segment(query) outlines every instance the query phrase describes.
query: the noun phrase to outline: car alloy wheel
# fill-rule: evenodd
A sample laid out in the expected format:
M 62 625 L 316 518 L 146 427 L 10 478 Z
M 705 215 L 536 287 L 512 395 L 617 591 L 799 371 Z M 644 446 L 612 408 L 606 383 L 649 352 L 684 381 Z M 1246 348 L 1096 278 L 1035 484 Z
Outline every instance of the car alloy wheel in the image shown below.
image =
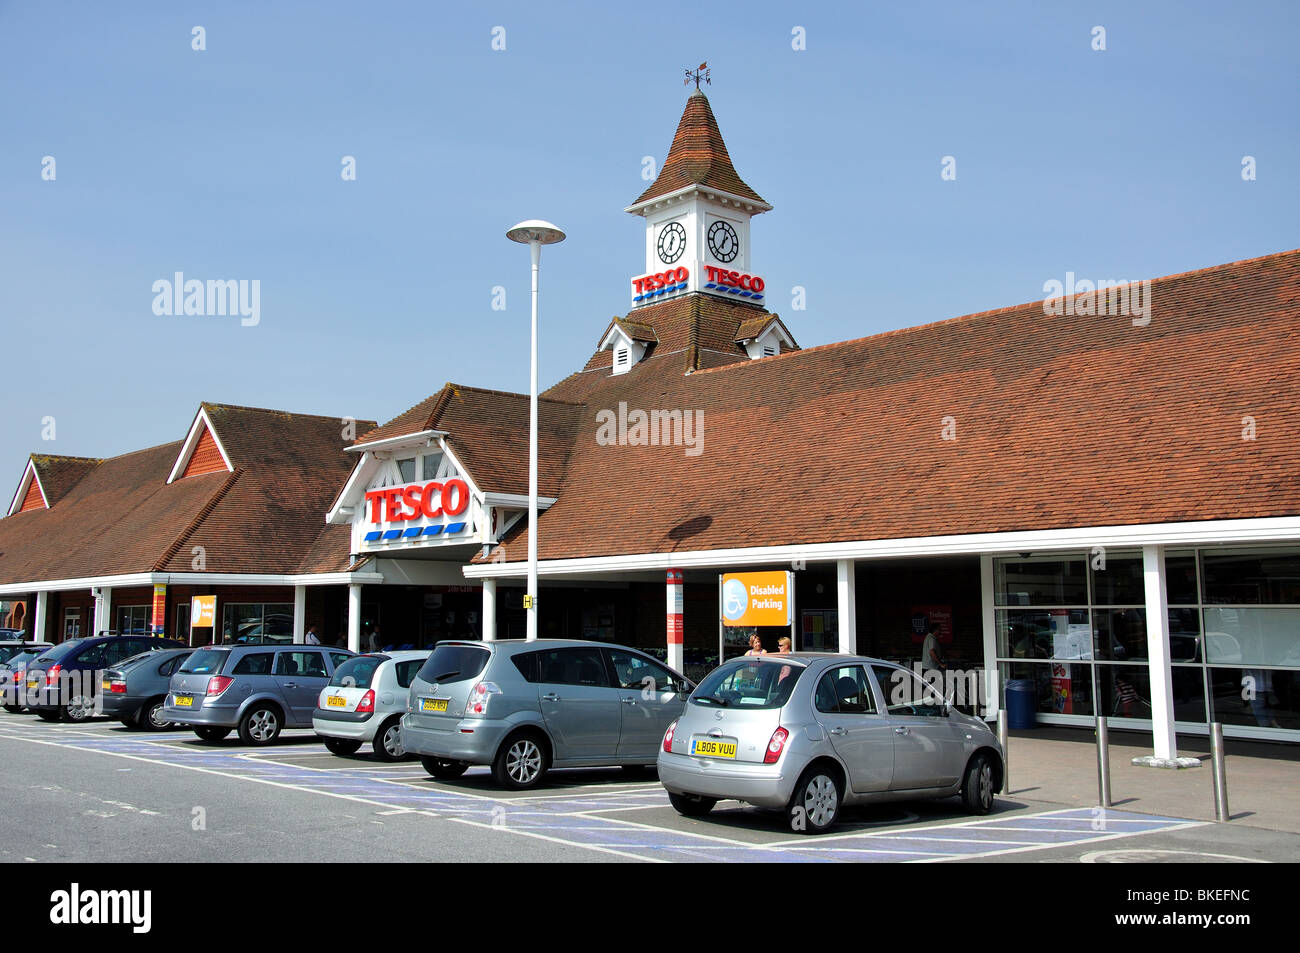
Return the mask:
M 987 810 L 992 807 L 993 794 L 992 766 L 985 760 L 980 768 L 978 791 L 980 806 Z
M 83 722 L 91 717 L 94 709 L 93 700 L 84 696 L 77 696 L 70 699 L 65 709 L 67 719 L 72 722 Z
M 145 719 L 147 726 L 155 730 L 160 730 L 169 727 L 171 723 L 163 716 L 164 702 L 160 700 L 149 705 L 146 711 L 146 715 Z
M 277 737 L 280 730 L 280 726 L 276 712 L 268 707 L 256 709 L 245 716 L 244 725 L 241 731 L 241 739 L 248 743 L 260 745 L 269 743 Z
M 993 808 L 996 789 L 994 760 L 987 754 L 981 752 L 974 757 L 967 767 L 964 777 L 961 793 L 961 799 L 967 812 L 977 815 L 988 815 Z
M 530 738 L 525 737 L 514 741 L 507 752 L 505 762 L 506 774 L 519 786 L 528 786 L 536 781 L 541 772 L 542 754 L 536 743 Z

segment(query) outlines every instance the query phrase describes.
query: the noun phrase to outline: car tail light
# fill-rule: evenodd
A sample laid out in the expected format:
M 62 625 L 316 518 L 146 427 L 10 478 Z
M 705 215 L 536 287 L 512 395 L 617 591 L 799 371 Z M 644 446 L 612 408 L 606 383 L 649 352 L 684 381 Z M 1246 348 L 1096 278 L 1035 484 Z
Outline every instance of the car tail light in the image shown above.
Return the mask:
M 677 722 L 675 721 L 668 726 L 664 736 L 662 746 L 664 752 L 672 754 L 672 743 Z
M 484 681 L 476 684 L 469 694 L 464 712 L 464 716 L 484 717 L 487 713 L 490 696 L 503 694 L 502 690 L 492 681 Z
M 359 702 L 355 710 L 358 712 L 369 712 L 373 713 L 375 709 L 375 692 L 368 689 Z
M 46 673 L 45 683 L 47 687 L 56 686 L 61 672 L 61 664 L 54 664 Z
M 765 764 L 775 764 L 779 759 L 789 734 L 787 730 L 782 727 L 778 727 L 772 735 L 766 750 L 764 761 Z
M 233 677 L 225 676 L 212 676 L 209 681 L 206 692 L 207 697 L 213 697 L 220 696 L 234 681 Z
M 112 678 L 109 687 L 111 693 L 126 693 L 126 684 L 124 678 Z

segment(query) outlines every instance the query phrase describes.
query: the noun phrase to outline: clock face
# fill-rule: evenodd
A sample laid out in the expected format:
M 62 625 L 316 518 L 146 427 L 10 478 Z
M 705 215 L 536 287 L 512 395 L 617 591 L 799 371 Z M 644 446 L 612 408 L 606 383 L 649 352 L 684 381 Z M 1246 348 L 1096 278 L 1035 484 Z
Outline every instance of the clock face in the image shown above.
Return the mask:
M 738 254 L 739 248 L 738 237 L 733 227 L 725 221 L 715 221 L 708 230 L 708 241 L 709 249 L 717 261 L 728 263 L 735 259 Z
M 672 264 L 680 258 L 684 251 L 686 239 L 686 231 L 681 223 L 673 222 L 665 226 L 660 232 L 657 243 L 658 256 L 666 264 Z

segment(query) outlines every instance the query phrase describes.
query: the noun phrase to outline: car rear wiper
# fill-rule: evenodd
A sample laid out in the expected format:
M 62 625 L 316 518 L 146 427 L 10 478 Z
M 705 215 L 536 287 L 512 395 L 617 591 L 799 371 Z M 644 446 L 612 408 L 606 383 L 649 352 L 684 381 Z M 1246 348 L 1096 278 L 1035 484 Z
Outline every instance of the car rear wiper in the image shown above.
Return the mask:
M 460 674 L 459 670 L 455 670 L 447 672 L 435 676 L 432 680 L 434 682 L 439 682 L 451 676 Z
M 728 706 L 729 702 L 725 699 L 715 695 L 710 695 L 708 696 L 700 696 L 693 700 L 700 701 L 705 701 L 717 704 L 724 707 Z

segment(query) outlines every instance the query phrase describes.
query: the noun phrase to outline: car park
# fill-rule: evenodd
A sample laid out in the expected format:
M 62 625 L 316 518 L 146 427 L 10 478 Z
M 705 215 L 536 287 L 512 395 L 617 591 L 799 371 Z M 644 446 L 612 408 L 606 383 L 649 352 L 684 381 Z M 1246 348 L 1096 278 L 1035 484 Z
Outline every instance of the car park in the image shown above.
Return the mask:
M 170 724 L 162 715 L 171 677 L 180 665 L 193 652 L 188 647 L 143 653 L 129 658 L 104 672 L 101 685 L 100 702 L 102 713 L 121 722 L 126 726 L 155 730 L 163 729 Z
M 891 663 L 865 657 L 812 653 L 736 658 L 709 673 L 691 695 L 683 714 L 665 733 L 658 757 L 659 777 L 678 813 L 694 817 L 706 815 L 720 799 L 733 799 L 784 812 L 793 832 L 820 833 L 832 828 L 844 804 L 959 796 L 970 813 L 988 814 L 1002 779 L 1004 755 L 995 735 L 982 720 L 959 712 L 912 672 Z
M 213 645 L 194 650 L 172 675 L 162 716 L 168 722 L 189 725 L 202 740 L 219 741 L 237 729 L 242 743 L 253 745 L 271 744 L 284 728 L 310 728 L 321 689 L 325 687 L 337 667 L 355 655 L 349 650 L 299 644 L 260 644 L 256 645 Z
M 53 647 L 51 643 L 28 643 L 6 643 L 0 646 L 0 658 L 5 658 L 0 664 L 0 695 L 3 699 L 3 710 L 12 713 L 18 713 L 26 710 L 26 690 L 24 678 L 28 663 L 46 650 Z M 11 648 L 17 648 L 18 651 L 6 652 Z
M 112 634 L 102 634 L 98 636 L 67 640 L 52 647 L 28 664 L 25 676 L 26 702 L 42 719 L 52 721 L 62 719 L 81 723 L 94 715 L 103 672 L 131 656 L 144 652 L 185 647 L 178 641 L 149 636 L 127 636 Z
M 516 791 L 537 786 L 550 768 L 621 765 L 631 768 L 653 765 L 663 729 L 679 716 L 693 683 L 640 651 L 612 644 L 571 640 L 504 640 L 491 642 L 449 641 L 438 644 L 411 684 L 406 715 L 402 718 L 402 737 L 407 751 L 419 755 L 423 766 L 435 778 L 455 778 L 472 765 L 490 765 L 497 784 Z
M 383 761 L 397 761 L 406 755 L 402 744 L 400 718 L 405 713 L 411 681 L 431 653 L 428 649 L 360 655 L 349 659 L 336 668 L 327 687 L 321 690 L 312 719 L 312 727 L 323 740 L 327 749 L 338 756 L 354 754 L 364 744 L 370 744 L 376 758 Z

